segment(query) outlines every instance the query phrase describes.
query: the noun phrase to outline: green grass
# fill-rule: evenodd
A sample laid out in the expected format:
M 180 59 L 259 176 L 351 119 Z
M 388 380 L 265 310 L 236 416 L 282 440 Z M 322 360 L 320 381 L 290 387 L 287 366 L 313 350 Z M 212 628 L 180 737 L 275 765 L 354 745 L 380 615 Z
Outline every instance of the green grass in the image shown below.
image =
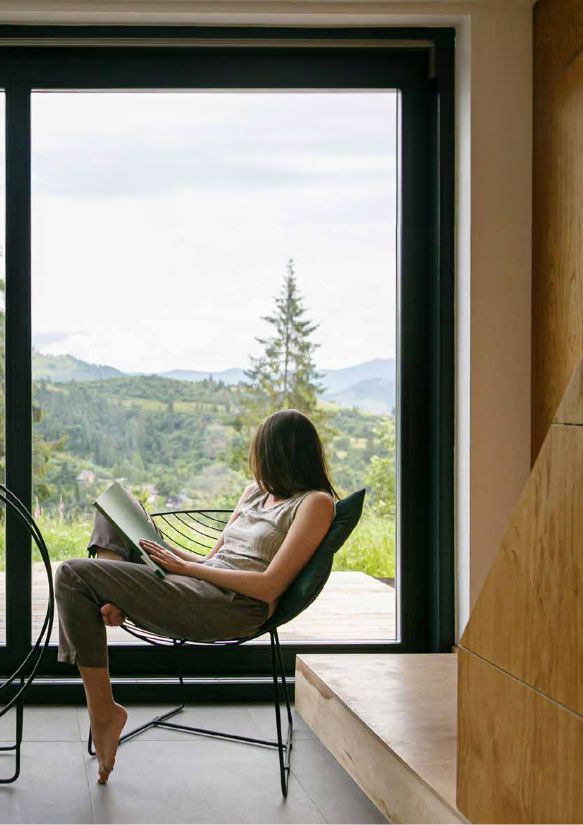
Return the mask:
M 51 559 L 60 561 L 71 558 L 85 556 L 88 541 L 92 527 L 92 521 L 76 521 L 68 522 L 52 517 L 42 517 L 37 521 L 45 540 Z M 41 561 L 40 555 L 36 549 L 33 554 L 33 561 Z
M 125 408 L 139 407 L 144 409 L 162 411 L 166 410 L 168 405 L 165 401 L 154 399 L 149 399 L 137 397 L 130 397 L 122 399 L 121 398 L 120 405 Z
M 335 557 L 333 570 L 338 571 L 359 571 L 375 577 L 386 578 L 394 577 L 394 525 L 390 520 L 372 515 L 364 515 L 356 529 Z M 52 562 L 66 559 L 85 556 L 88 539 L 91 531 L 91 521 L 67 521 L 54 517 L 39 517 L 38 523 L 47 545 Z M 0 529 L 0 570 L 4 570 L 5 559 L 4 552 L 4 529 Z M 32 561 L 41 561 L 40 555 L 35 547 Z
M 335 556 L 333 571 L 359 571 L 378 578 L 391 578 L 395 576 L 394 524 L 390 519 L 372 515 L 363 515 L 359 524 L 341 549 Z
M 70 522 L 54 517 L 40 517 L 37 522 L 44 538 L 52 561 L 61 561 L 66 559 L 85 556 L 92 525 L 91 521 L 74 521 Z M 0 570 L 5 570 L 5 537 L 4 524 L 0 530 Z M 41 561 L 40 554 L 35 545 L 33 553 L 33 561 Z
M 174 400 L 173 404 L 175 412 L 190 412 L 194 413 L 201 408 L 201 402 L 194 401 Z

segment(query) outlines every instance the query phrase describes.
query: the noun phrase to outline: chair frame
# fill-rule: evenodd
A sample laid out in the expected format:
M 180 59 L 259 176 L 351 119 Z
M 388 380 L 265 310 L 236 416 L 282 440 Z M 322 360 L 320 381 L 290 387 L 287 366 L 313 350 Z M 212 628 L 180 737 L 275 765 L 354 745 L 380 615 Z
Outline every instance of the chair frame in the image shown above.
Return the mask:
M 0 710 L 0 718 L 14 707 L 16 712 L 15 727 L 15 738 L 13 744 L 0 746 L 0 753 L 14 751 L 15 764 L 12 776 L 0 778 L 0 785 L 13 783 L 19 777 L 21 768 L 21 749 L 23 734 L 24 702 L 26 694 L 37 673 L 50 641 L 54 619 L 55 607 L 54 590 L 50 557 L 43 537 L 33 517 L 19 498 L 4 485 L 0 483 L 0 502 L 4 503 L 7 511 L 13 512 L 34 541 L 40 552 L 48 578 L 49 592 L 45 616 L 42 627 L 30 651 L 19 666 L 0 686 L 0 696 L 11 687 L 16 691 L 12 697 Z
M 286 680 L 280 643 L 277 628 L 269 628 L 274 710 L 277 736 L 276 740 L 258 738 L 180 724 L 170 720 L 186 708 L 183 671 L 180 662 L 180 649 L 189 646 L 219 646 L 231 649 L 268 632 L 260 629 L 252 636 L 239 639 L 210 642 L 196 642 L 185 639 L 174 639 L 144 630 L 127 619 L 121 627 L 132 636 L 155 646 L 172 648 L 176 653 L 179 702 L 178 706 L 129 731 L 120 738 L 119 745 L 153 728 L 161 728 L 278 750 L 280 782 L 283 798 L 287 797 L 288 792 L 293 735 L 293 718 L 291 708 L 289 685 Z M 180 510 L 150 514 L 155 522 L 163 522 L 162 526 L 156 525 L 162 537 L 188 551 L 194 552 L 192 545 L 209 550 L 211 546 L 204 539 L 216 540 L 227 522 L 232 510 Z M 285 706 L 287 729 L 284 736 L 281 707 L 282 699 Z M 89 754 L 95 756 L 90 728 L 87 745 Z M 190 530 L 191 535 L 184 533 L 184 527 Z M 216 518 L 211 514 L 220 514 L 222 518 Z
M 239 742 L 262 747 L 277 749 L 279 760 L 280 783 L 283 796 L 287 798 L 290 770 L 291 753 L 293 742 L 293 721 L 288 683 L 286 681 L 277 629 L 270 632 L 270 639 L 274 705 L 277 735 L 277 740 L 262 739 L 187 725 L 169 721 L 186 708 L 184 680 L 182 669 L 177 666 L 177 676 L 179 687 L 179 702 L 178 706 L 129 731 L 120 738 L 119 745 L 153 728 L 161 728 L 230 741 Z M 133 636 L 154 645 L 171 647 L 177 651 L 186 646 L 204 646 L 204 644 L 185 640 L 168 640 L 143 631 L 127 621 L 121 627 Z M 284 702 L 287 719 L 287 732 L 283 733 L 281 706 L 282 698 Z M 219 642 L 207 643 L 212 645 L 235 646 L 244 643 L 247 639 L 230 642 Z M 90 728 L 87 746 L 89 755 L 95 756 Z

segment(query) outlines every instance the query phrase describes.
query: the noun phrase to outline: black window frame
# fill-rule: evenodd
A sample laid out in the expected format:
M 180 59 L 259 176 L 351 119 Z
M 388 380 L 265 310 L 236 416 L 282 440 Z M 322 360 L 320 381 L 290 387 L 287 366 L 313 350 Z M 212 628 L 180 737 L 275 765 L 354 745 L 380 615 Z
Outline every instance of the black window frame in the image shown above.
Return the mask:
M 451 650 L 454 640 L 453 464 L 454 449 L 454 315 L 453 311 L 454 71 L 455 30 L 449 28 L 289 29 L 260 28 L 44 27 L 0 26 L 0 88 L 6 92 L 6 483 L 29 505 L 32 497 L 31 246 L 30 94 L 39 89 L 344 89 L 348 90 L 399 89 L 401 104 L 399 259 L 403 277 L 399 284 L 398 477 L 400 568 L 400 641 L 282 643 L 286 671 L 292 674 L 296 652 L 441 652 Z M 7 517 L 6 645 L 0 648 L 0 672 L 10 672 L 31 649 L 31 559 L 19 524 Z M 269 673 L 268 644 L 255 642 L 230 650 L 208 647 L 182 651 L 185 675 L 208 693 L 223 684 L 247 685 L 247 696 L 257 696 Z M 149 683 L 158 699 L 166 677 L 175 673 L 172 655 L 143 645 L 130 644 L 110 647 L 111 673 L 127 686 L 138 677 L 145 677 L 139 696 L 146 699 Z M 61 686 L 61 698 L 75 671 L 56 662 L 56 649 L 52 647 L 43 664 L 44 684 Z

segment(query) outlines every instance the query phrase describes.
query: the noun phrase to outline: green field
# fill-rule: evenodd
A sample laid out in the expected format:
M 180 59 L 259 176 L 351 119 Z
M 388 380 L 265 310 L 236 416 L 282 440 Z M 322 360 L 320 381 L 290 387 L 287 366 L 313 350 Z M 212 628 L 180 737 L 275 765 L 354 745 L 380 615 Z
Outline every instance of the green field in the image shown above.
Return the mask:
M 375 577 L 384 578 L 394 578 L 394 534 L 393 525 L 385 519 L 365 515 L 356 529 L 336 556 L 333 569 L 337 571 L 359 571 Z M 56 562 L 71 558 L 86 556 L 86 548 L 91 529 L 91 519 L 67 521 L 55 516 L 41 516 L 38 520 L 39 526 L 45 539 L 52 561 Z M 5 570 L 5 538 L 3 528 L 0 532 L 0 570 Z M 35 547 L 33 554 L 33 561 L 41 561 L 40 555 Z

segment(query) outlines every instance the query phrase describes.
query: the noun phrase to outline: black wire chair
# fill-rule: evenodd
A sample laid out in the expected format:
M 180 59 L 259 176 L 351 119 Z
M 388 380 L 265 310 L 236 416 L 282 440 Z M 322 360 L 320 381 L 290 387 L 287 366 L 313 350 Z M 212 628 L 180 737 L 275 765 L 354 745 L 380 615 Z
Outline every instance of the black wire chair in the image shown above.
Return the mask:
M 194 642 L 187 639 L 172 639 L 145 630 L 126 619 L 121 627 L 136 638 L 153 645 L 173 648 L 176 652 L 187 646 L 217 646 L 232 648 L 269 633 L 276 731 L 276 740 L 261 739 L 191 726 L 168 721 L 185 709 L 184 680 L 179 653 L 176 657 L 179 688 L 179 706 L 130 731 L 120 738 L 120 744 L 152 728 L 162 728 L 258 746 L 278 749 L 280 781 L 283 796 L 287 798 L 293 737 L 293 723 L 289 688 L 286 680 L 277 627 L 288 622 L 311 604 L 323 588 L 331 572 L 334 553 L 339 549 L 355 527 L 361 515 L 365 491 L 361 490 L 337 503 L 336 516 L 326 536 L 299 575 L 280 598 L 276 610 L 253 635 L 243 638 L 210 642 Z M 222 532 L 231 514 L 232 510 L 184 510 L 156 513 L 151 515 L 162 536 L 173 544 L 191 552 L 206 555 Z M 283 698 L 288 729 L 283 733 L 281 705 Z M 94 756 L 91 729 L 88 738 L 88 752 Z
M 14 782 L 20 774 L 24 707 L 25 697 L 37 673 L 50 641 L 54 618 L 55 602 L 51 564 L 49 554 L 41 532 L 32 516 L 23 503 L 4 485 L 0 484 L 0 501 L 6 508 L 6 512 L 12 512 L 31 537 L 40 553 L 48 580 L 48 591 L 47 608 L 42 626 L 30 651 L 16 670 L 0 684 L 0 703 L 13 690 L 13 696 L 4 703 L 0 710 L 0 718 L 15 707 L 15 744 L 0 746 L 0 752 L 6 753 L 14 752 L 15 761 L 14 772 L 9 778 L 0 778 L 0 785 Z

